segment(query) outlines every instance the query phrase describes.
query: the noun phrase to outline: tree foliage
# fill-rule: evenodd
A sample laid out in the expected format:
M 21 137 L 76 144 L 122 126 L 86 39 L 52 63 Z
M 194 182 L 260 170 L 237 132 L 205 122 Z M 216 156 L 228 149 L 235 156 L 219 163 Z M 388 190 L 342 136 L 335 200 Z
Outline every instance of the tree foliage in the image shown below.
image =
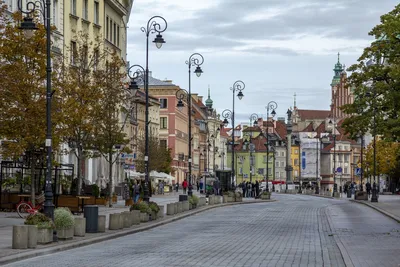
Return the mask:
M 150 135 L 149 140 L 149 171 L 155 171 L 167 173 L 171 173 L 171 162 L 172 164 L 171 148 L 161 146 L 159 141 L 158 136 Z M 145 145 L 145 141 L 143 136 L 139 142 L 138 148 L 139 156 L 137 162 L 137 170 L 141 172 L 145 171 L 144 165 Z
M 381 23 L 373 28 L 368 35 L 374 36 L 375 40 L 369 47 L 365 48 L 357 63 L 348 68 L 352 73 L 347 82 L 348 90 L 354 90 L 355 99 L 353 104 L 346 105 L 342 107 L 345 113 L 353 115 L 342 123 L 344 128 L 353 138 L 369 131 L 375 134 L 381 135 L 386 139 L 394 141 L 398 141 L 400 137 L 400 5 L 397 5 L 392 11 L 387 14 L 381 16 Z
M 27 39 L 18 27 L 22 18 L 20 14 L 14 14 L 10 16 L 4 12 L 4 6 L 0 11 L 0 75 L 1 79 L 0 86 L 0 137 L 10 141 L 6 146 L 2 148 L 2 153 L 4 157 L 18 158 L 26 151 L 33 151 L 39 149 L 44 146 L 46 131 L 46 46 L 45 29 L 43 25 L 38 25 L 39 29 L 34 33 L 33 37 Z M 53 101 L 52 109 L 53 137 L 53 147 L 57 149 L 60 139 L 60 127 L 58 127 L 61 117 L 58 111 L 60 107 L 58 101 Z
M 376 171 L 377 175 L 382 174 L 392 175 L 397 172 L 398 166 L 398 158 L 400 155 L 400 144 L 396 142 L 388 142 L 384 140 L 376 140 L 376 165 L 377 169 Z M 367 168 L 363 168 L 368 171 L 363 172 L 367 175 L 374 175 L 374 159 L 373 154 L 374 156 L 373 142 L 371 142 L 367 148 L 366 155 L 366 160 L 362 164 Z
M 63 102 L 63 126 L 64 130 L 62 138 L 64 142 L 68 143 L 77 158 L 77 172 L 78 184 L 77 193 L 80 195 L 83 175 L 81 166 L 86 157 L 91 157 L 95 133 L 96 116 L 102 108 L 101 103 L 102 94 L 99 93 L 99 89 L 103 83 L 102 78 L 103 73 L 99 66 L 100 62 L 104 61 L 105 55 L 102 51 L 101 42 L 97 39 L 91 42 L 88 35 L 80 32 L 74 36 L 76 46 L 68 48 L 71 58 L 64 58 L 57 62 L 59 72 L 57 81 L 56 83 L 60 89 L 60 96 Z

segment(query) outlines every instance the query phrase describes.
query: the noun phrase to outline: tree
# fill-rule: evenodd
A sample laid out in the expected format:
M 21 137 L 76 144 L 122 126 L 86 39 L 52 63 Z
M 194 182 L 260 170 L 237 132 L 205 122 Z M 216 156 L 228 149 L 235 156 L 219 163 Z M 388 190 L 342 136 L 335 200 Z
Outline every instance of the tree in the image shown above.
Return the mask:
M 397 167 L 398 163 L 398 157 L 400 154 L 400 144 L 396 142 L 388 142 L 384 140 L 376 140 L 376 163 L 377 169 L 376 171 L 377 175 L 381 174 L 392 175 L 395 171 Z M 374 175 L 374 170 L 373 143 L 370 143 L 367 149 L 366 154 L 366 161 L 365 163 L 368 167 L 368 171 L 367 175 Z
M 355 99 L 353 104 L 346 105 L 342 107 L 345 113 L 353 115 L 343 121 L 343 127 L 353 138 L 372 130 L 373 134 L 380 134 L 386 139 L 397 142 L 400 138 L 400 30 L 400 5 L 397 5 L 392 11 L 385 15 L 381 16 L 381 23 L 373 28 L 368 34 L 374 36 L 375 40 L 369 47 L 365 48 L 357 63 L 348 68 L 352 73 L 347 82 L 348 90 L 354 90 Z
M 46 131 L 46 33 L 44 26 L 39 24 L 38 29 L 30 39 L 26 38 L 22 31 L 18 27 L 22 18 L 21 14 L 16 13 L 11 16 L 5 13 L 5 9 L 4 5 L 0 7 L 0 75 L 1 79 L 0 86 L 0 138 L 8 140 L 7 145 L 1 148 L 2 157 L 16 159 L 20 157 L 25 153 L 30 155 L 34 155 L 44 147 Z M 57 149 L 60 139 L 60 128 L 58 126 L 61 119 L 60 112 L 56 112 L 60 107 L 58 101 L 53 101 L 52 109 L 53 137 L 53 147 Z M 35 181 L 32 175 L 31 186 L 32 201 L 34 202 L 35 198 Z M 35 171 L 36 158 L 31 157 L 31 172 Z
M 90 41 L 88 34 L 84 34 L 80 32 L 75 36 L 74 40 L 76 41 L 74 47 L 69 48 L 71 59 L 64 59 L 58 63 L 60 67 L 59 79 L 57 79 L 57 83 L 60 90 L 60 94 L 64 104 L 63 112 L 64 118 L 64 125 L 63 141 L 69 144 L 77 159 L 77 194 L 80 195 L 82 190 L 82 164 L 86 158 L 92 156 L 93 140 L 95 132 L 95 117 L 101 108 L 101 94 L 98 94 L 99 88 L 102 84 L 101 76 L 103 72 L 98 67 L 99 62 L 104 60 L 105 56 L 102 52 L 100 40 Z
M 109 164 L 109 193 L 111 193 L 113 185 L 112 178 L 112 168 L 114 163 L 122 152 L 129 152 L 129 148 L 125 147 L 129 142 L 124 130 L 131 113 L 131 105 L 130 101 L 131 97 L 129 93 L 126 89 L 126 74 L 125 65 L 122 59 L 114 52 L 110 56 L 109 60 L 105 62 L 105 68 L 101 70 L 101 77 L 99 77 L 101 83 L 98 94 L 101 95 L 99 103 L 101 108 L 96 111 L 94 124 L 95 130 L 95 135 L 94 146 Z M 110 196 L 110 207 L 112 202 Z M 115 158 L 112 157 L 116 154 Z
M 167 147 L 164 147 L 160 145 L 158 137 L 154 135 L 149 135 L 149 171 L 155 171 L 167 173 L 171 173 L 171 166 L 172 160 L 171 153 L 171 149 Z M 143 136 L 139 142 L 138 150 L 139 156 L 137 162 L 137 170 L 144 173 L 144 163 L 145 145 L 145 141 Z

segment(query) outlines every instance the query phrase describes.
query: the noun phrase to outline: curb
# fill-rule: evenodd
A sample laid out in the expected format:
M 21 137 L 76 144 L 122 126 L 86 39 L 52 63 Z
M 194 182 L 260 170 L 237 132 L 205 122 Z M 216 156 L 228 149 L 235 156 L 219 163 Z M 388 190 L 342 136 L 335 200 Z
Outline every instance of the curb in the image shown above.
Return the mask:
M 347 250 L 343 244 L 339 236 L 338 237 L 334 231 L 335 228 L 334 228 L 330 219 L 330 215 L 327 213 L 327 209 L 325 207 L 324 212 L 327 217 L 327 219 L 329 226 L 330 229 L 333 234 L 333 237 L 338 247 L 342 257 L 346 266 L 347 267 L 354 267 L 354 265 L 348 253 L 347 254 Z
M 388 212 L 367 202 L 358 200 L 355 200 L 351 199 L 350 201 L 361 204 L 365 205 L 373 209 L 396 221 L 399 223 L 400 223 L 400 217 L 399 217 Z
M 256 200 L 252 201 L 240 202 L 225 203 L 214 205 L 209 206 L 198 209 L 179 215 L 168 215 L 171 217 L 166 217 L 166 214 L 163 220 L 153 222 L 149 225 L 140 226 L 137 228 L 129 228 L 125 230 L 111 230 L 119 232 L 110 233 L 110 234 L 85 240 L 78 241 L 73 243 L 56 246 L 29 251 L 16 254 L 0 258 L 0 266 L 27 259 L 50 254 L 62 251 L 68 250 L 93 244 L 121 237 L 128 235 L 137 233 L 148 230 L 167 224 L 183 219 L 202 212 L 217 208 L 231 206 L 247 204 L 267 203 L 271 202 L 275 202 L 276 200 Z

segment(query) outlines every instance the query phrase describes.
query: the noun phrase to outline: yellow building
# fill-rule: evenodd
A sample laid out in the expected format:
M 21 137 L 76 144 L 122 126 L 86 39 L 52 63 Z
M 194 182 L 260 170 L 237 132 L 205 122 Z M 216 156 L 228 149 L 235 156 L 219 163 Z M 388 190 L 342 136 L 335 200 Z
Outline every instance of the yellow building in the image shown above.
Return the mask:
M 299 182 L 300 180 L 301 175 L 300 164 L 301 160 L 300 147 L 299 145 L 292 145 L 291 148 L 291 164 L 293 167 L 293 181 L 295 182 Z

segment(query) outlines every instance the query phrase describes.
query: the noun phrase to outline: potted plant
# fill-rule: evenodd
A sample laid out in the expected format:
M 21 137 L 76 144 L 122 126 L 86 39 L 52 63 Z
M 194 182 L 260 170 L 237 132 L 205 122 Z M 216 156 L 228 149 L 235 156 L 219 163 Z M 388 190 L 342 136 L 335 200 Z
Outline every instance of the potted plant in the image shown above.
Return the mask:
M 74 230 L 75 220 L 73 215 L 69 209 L 61 207 L 54 210 L 54 223 L 57 230 L 57 235 L 59 239 L 65 239 L 63 240 L 72 239 L 74 235 Z
M 157 215 L 160 209 L 158 206 L 159 205 L 155 202 L 150 201 L 149 203 L 149 207 L 151 210 L 151 215 L 150 213 L 151 219 L 149 220 L 155 220 L 157 219 Z
M 152 211 L 148 204 L 145 202 L 139 202 L 141 203 L 136 203 L 131 206 L 130 210 L 139 210 L 140 212 L 140 221 L 143 222 L 147 222 L 149 219 L 149 213 L 150 215 Z
M 191 197 L 190 195 L 189 202 L 192 206 L 193 209 L 197 207 L 199 200 L 199 199 L 196 195 L 192 195 Z
M 112 196 L 112 203 L 117 203 L 118 198 L 117 200 L 117 194 L 114 192 Z
M 55 229 L 55 226 L 52 220 L 42 213 L 38 212 L 37 213 L 31 214 L 27 217 L 24 223 L 26 225 L 36 225 L 38 229 L 38 233 L 37 240 L 38 244 L 47 244 L 52 242 L 53 240 L 53 229 Z
M 269 200 L 271 196 L 271 192 L 264 191 L 261 195 L 261 199 L 264 200 Z

